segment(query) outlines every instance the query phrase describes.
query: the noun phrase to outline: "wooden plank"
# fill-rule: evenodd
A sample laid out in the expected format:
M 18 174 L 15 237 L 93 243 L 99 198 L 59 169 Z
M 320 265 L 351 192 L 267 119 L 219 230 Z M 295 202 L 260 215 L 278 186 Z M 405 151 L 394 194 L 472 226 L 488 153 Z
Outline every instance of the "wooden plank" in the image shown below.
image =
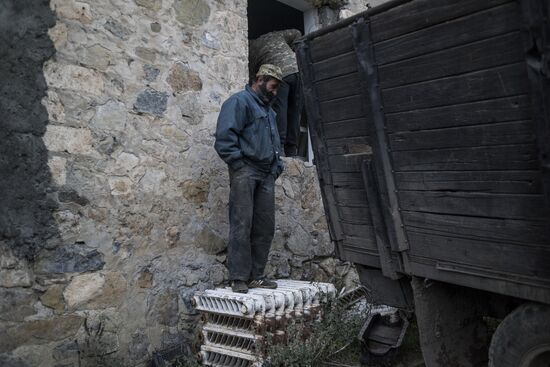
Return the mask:
M 314 74 L 315 72 L 316 81 L 320 81 L 355 72 L 357 71 L 357 58 L 355 52 L 352 51 L 313 64 Z
M 520 31 L 500 35 L 479 41 L 442 50 L 394 63 L 384 65 L 379 68 L 381 88 L 385 88 L 445 77 L 494 67 L 502 65 L 516 63 L 523 60 L 523 52 L 518 46 L 521 42 Z
M 329 155 L 333 155 L 340 154 L 338 155 L 355 154 L 372 154 L 372 150 L 371 145 L 370 138 L 366 136 L 360 136 L 358 137 L 352 137 L 341 139 L 327 139 L 327 151 Z
M 521 62 L 466 74 L 419 83 L 411 84 L 401 87 L 391 88 L 382 90 L 386 111 L 389 113 L 456 104 L 502 97 L 526 94 L 529 88 L 525 64 Z
M 461 17 L 392 39 L 377 43 L 375 49 L 377 61 L 381 65 L 422 55 L 432 52 L 477 41 L 516 30 L 520 28 L 519 15 L 519 8 L 516 2 L 509 3 Z
M 314 63 L 336 56 L 352 51 L 353 47 L 351 33 L 347 27 L 345 27 L 320 36 L 314 39 L 310 43 L 310 49 L 311 61 Z
M 392 155 L 394 166 L 396 171 L 423 171 L 456 170 L 538 170 L 538 161 L 537 150 L 534 144 L 522 144 L 520 145 L 512 145 L 481 147 L 425 150 L 401 152 L 393 152 Z M 331 167 L 334 167 L 336 162 L 331 162 Z M 348 164 L 349 168 L 353 165 Z
M 452 236 L 479 240 L 522 244 L 547 245 L 550 243 L 550 227 L 545 219 L 541 218 L 535 221 L 531 221 L 510 219 L 501 219 L 448 215 L 428 213 L 403 211 L 404 222 L 406 227 L 412 229 L 421 229 L 425 232 L 448 236 Z
M 341 258 L 346 261 L 349 261 L 354 263 L 359 264 L 365 265 L 371 267 L 379 268 L 380 266 L 379 258 L 377 252 L 374 251 L 376 250 L 359 248 L 357 247 L 348 245 L 346 241 L 344 241 L 342 246 L 344 254 Z
M 495 193 L 521 193 L 528 194 L 541 193 L 540 171 L 433 171 L 429 172 L 400 172 L 396 173 L 396 178 L 398 190 L 435 191 L 469 191 Z
M 336 199 L 338 206 L 357 207 L 368 207 L 367 196 L 367 192 L 363 189 L 336 188 L 334 190 Z
M 511 0 L 486 0 L 482 1 L 476 0 L 439 0 L 435 2 L 432 0 L 416 0 L 403 5 L 375 15 L 371 19 L 371 26 L 373 34 L 373 41 L 378 42 L 409 33 L 473 13 L 505 3 Z
M 357 96 L 348 97 L 336 100 L 322 102 L 318 104 L 323 122 L 334 122 L 359 118 L 364 117 L 365 113 L 364 106 L 361 96 L 357 95 Z
M 411 256 L 422 256 L 436 260 L 457 263 L 463 265 L 478 266 L 495 271 L 518 274 L 549 279 L 550 275 L 550 246 L 544 246 L 534 247 L 468 239 L 430 234 L 414 230 L 408 230 L 411 247 Z
M 342 138 L 347 138 L 351 137 L 364 136 L 368 135 L 367 122 L 365 118 L 361 118 L 357 119 L 347 120 L 337 122 L 333 122 L 324 124 L 325 135 L 327 139 Z
M 367 249 L 377 254 L 378 252 L 377 246 L 375 242 L 373 237 L 369 235 L 369 236 L 365 238 L 357 236 L 346 235 L 344 239 L 345 246 L 354 247 L 360 249 Z
M 548 209 L 544 205 L 543 195 L 537 194 L 503 194 L 483 193 L 457 192 L 399 191 L 400 206 L 401 210 L 446 214 L 498 218 L 523 219 L 537 219 L 548 216 Z
M 359 94 L 360 90 L 360 86 L 357 73 L 352 73 L 330 79 L 328 79 L 315 83 L 314 87 L 317 91 L 320 102 L 324 101 L 337 99 L 351 96 Z
M 361 173 L 356 172 L 344 173 L 336 172 L 332 172 L 332 180 L 334 187 L 364 188 L 364 187 Z
M 402 132 L 389 134 L 389 138 L 391 149 L 396 151 L 468 147 L 472 147 L 511 144 L 517 144 L 534 142 L 536 138 L 533 121 L 519 121 L 499 123 L 495 123 L 473 126 L 446 128 L 416 132 Z
M 369 243 L 375 244 L 374 234 L 374 230 L 371 225 L 363 224 L 357 224 L 341 222 L 342 226 L 344 232 L 346 236 L 359 237 L 366 239 L 370 241 Z
M 338 209 L 340 216 L 341 220 L 350 223 L 354 223 L 372 225 L 372 220 L 369 208 L 366 206 L 355 206 L 351 207 L 343 206 L 339 205 Z
M 466 126 L 501 121 L 499 122 L 526 120 L 531 118 L 530 100 L 527 95 L 519 95 L 517 96 L 507 97 L 471 102 L 460 104 L 426 109 L 386 114 L 386 119 L 388 131 L 392 132 L 401 131 L 410 131 L 451 127 Z
M 328 157 L 330 167 L 332 172 L 361 172 L 361 168 L 362 162 L 366 159 L 370 159 L 371 155 L 369 154 L 352 154 L 348 155 L 334 155 Z

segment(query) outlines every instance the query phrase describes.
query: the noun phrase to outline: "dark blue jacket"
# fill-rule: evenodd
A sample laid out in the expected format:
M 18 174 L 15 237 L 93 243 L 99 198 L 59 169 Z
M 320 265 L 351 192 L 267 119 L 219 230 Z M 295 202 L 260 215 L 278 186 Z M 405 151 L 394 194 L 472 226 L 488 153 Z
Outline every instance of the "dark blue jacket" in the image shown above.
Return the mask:
M 233 95 L 223 103 L 217 122 L 215 148 L 220 157 L 233 169 L 237 169 L 247 164 L 263 172 L 270 172 L 277 176 L 283 171 L 283 164 L 280 159 L 281 145 L 276 123 L 276 114 L 269 106 L 265 105 L 250 87 L 246 86 L 244 90 Z

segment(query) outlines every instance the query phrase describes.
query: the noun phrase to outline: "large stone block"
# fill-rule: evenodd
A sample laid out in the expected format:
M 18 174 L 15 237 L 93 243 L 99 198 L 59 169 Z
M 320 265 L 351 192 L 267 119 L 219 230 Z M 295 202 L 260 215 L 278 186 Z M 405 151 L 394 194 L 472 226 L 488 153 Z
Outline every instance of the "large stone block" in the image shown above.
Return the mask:
M 210 8 L 208 4 L 203 0 L 175 0 L 173 7 L 175 11 L 176 15 L 176 19 L 183 24 L 188 25 L 194 26 L 198 26 L 204 24 L 208 19 L 210 15 Z
M 120 102 L 112 100 L 110 100 L 106 103 L 98 107 L 95 115 L 91 122 L 93 126 L 101 129 L 117 131 L 123 131 L 126 129 L 127 117 L 127 110 L 124 104 Z
M 79 66 L 67 64 L 63 64 L 54 62 L 48 62 L 44 68 L 44 76 L 49 87 L 81 92 L 85 94 L 102 95 L 105 91 L 105 85 L 101 74 L 94 70 Z
M 71 282 L 64 290 L 63 295 L 69 309 L 101 309 L 109 307 L 115 307 L 119 306 L 126 293 L 126 280 L 121 274 L 114 272 L 109 272 L 105 273 L 94 273 L 84 274 L 74 277 Z
M 167 107 L 168 94 L 164 92 L 160 92 L 150 88 L 148 88 L 139 93 L 137 97 L 136 101 L 134 105 L 134 110 L 138 112 L 150 114 L 159 117 L 163 117 Z
M 74 273 L 90 271 L 94 271 L 102 269 L 105 263 L 103 259 L 103 255 L 95 249 L 93 249 L 81 244 L 76 244 L 72 245 L 65 245 L 58 247 L 51 251 L 44 251 L 40 255 L 36 263 L 34 268 L 36 272 L 45 273 Z
M 55 152 L 66 152 L 72 154 L 96 156 L 92 146 L 93 142 L 92 134 L 90 130 L 63 126 L 49 125 L 44 136 L 44 141 L 48 149 Z
M 17 288 L 9 289 L 0 288 L 0 321 L 23 321 L 26 316 L 34 315 L 35 311 L 33 307 L 34 302 L 37 300 L 37 296 L 33 290 Z
M 173 91 L 177 93 L 181 92 L 190 91 L 198 91 L 202 89 L 202 80 L 197 72 L 189 68 L 189 66 L 181 62 L 176 62 L 171 68 L 168 76 L 166 82 L 172 87 Z

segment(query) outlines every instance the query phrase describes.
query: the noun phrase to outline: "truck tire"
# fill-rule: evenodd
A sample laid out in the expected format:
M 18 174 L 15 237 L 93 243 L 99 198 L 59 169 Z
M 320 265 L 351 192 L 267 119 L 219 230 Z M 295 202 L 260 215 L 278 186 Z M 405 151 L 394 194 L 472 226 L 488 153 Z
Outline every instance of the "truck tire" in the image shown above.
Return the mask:
M 507 316 L 497 328 L 491 342 L 489 353 L 489 367 L 546 367 L 550 366 L 550 306 L 540 304 L 528 303 L 520 306 Z

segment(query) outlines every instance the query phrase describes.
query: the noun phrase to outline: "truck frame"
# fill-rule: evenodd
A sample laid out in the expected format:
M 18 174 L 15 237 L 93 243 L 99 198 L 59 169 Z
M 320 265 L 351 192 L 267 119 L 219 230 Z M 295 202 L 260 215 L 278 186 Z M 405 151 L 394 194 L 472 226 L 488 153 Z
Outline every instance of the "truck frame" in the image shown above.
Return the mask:
M 370 290 L 373 301 L 415 311 L 426 366 L 468 366 L 523 367 L 550 366 L 550 2 L 543 0 L 394 0 L 303 37 L 297 44 L 297 53 L 318 176 L 331 236 L 339 258 L 355 263 L 362 282 Z M 488 316 L 503 319 L 491 339 L 482 319 Z

